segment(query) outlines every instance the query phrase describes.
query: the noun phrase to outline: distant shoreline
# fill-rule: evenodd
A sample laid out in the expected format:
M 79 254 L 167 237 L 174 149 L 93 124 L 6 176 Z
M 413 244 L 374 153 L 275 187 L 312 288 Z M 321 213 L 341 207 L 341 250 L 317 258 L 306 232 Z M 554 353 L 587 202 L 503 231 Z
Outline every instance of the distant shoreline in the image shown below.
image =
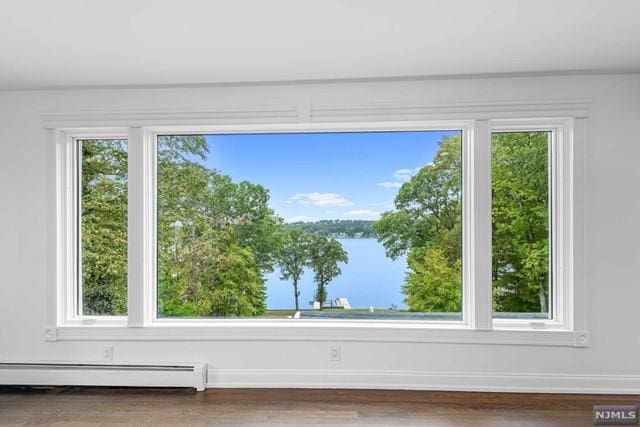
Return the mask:
M 312 222 L 305 222 L 299 221 L 286 224 L 288 228 L 298 227 L 308 232 L 318 234 L 327 237 L 336 239 L 343 238 L 363 239 L 370 238 L 376 238 L 374 228 L 375 221 L 363 220 L 345 220 L 336 219 L 332 220 L 323 220 Z

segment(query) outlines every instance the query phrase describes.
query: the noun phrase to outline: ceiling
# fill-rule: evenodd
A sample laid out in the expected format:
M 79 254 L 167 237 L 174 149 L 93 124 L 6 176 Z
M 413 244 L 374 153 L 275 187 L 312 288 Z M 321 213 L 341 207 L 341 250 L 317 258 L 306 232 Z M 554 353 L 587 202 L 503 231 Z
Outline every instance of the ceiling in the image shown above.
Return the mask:
M 187 85 L 239 82 L 341 79 L 394 77 L 566 72 L 640 72 L 640 0 L 246 0 L 3 0 L 0 9 L 0 90 L 112 86 Z

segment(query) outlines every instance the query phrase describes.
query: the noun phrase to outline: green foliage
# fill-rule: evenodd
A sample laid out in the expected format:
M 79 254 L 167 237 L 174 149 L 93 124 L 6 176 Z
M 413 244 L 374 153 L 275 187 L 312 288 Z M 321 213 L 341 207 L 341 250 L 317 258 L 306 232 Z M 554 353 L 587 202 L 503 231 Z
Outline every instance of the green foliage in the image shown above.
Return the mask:
M 327 297 L 326 286 L 341 273 L 339 264 L 348 262 L 347 254 L 333 236 L 368 237 L 374 232 L 392 259 L 407 254 L 407 272 L 403 289 L 410 310 L 425 312 L 456 312 L 461 310 L 461 226 L 462 222 L 461 143 L 459 136 L 443 138 L 432 163 L 421 168 L 415 176 L 401 187 L 395 199 L 395 210 L 385 212 L 378 222 L 333 220 L 285 225 L 269 206 L 269 191 L 262 186 L 244 181 L 236 183 L 229 177 L 202 165 L 208 154 L 207 140 L 200 136 L 160 136 L 158 148 L 158 303 L 160 316 L 254 316 L 265 314 L 266 293 L 263 275 L 278 265 L 282 280 L 292 281 L 296 306 L 298 310 L 298 283 L 305 267 L 313 268 L 316 286 L 315 299 L 322 303 Z M 493 232 L 493 276 L 494 310 L 510 312 L 546 312 L 549 308 L 549 231 L 548 132 L 543 132 L 496 133 L 492 136 Z M 89 315 L 124 315 L 127 311 L 127 142 L 123 140 L 86 140 L 81 142 L 81 237 L 83 312 Z
M 520 133 L 496 133 L 492 137 L 493 224 L 493 261 L 494 311 L 529 312 L 548 312 L 549 254 L 549 215 L 548 144 L 549 136 L 547 132 L 522 132 Z
M 411 250 L 407 259 L 409 268 L 403 288 L 403 293 L 407 296 L 406 301 L 411 311 L 428 312 L 460 312 L 462 300 L 461 275 L 461 259 L 451 263 L 444 251 L 440 247 L 426 250 L 416 247 Z
M 495 133 L 492 138 L 492 160 L 493 278 L 494 310 L 504 312 L 544 312 L 548 311 L 549 249 L 548 132 L 525 132 L 521 133 Z M 425 166 L 408 182 L 401 187 L 395 199 L 395 211 L 385 212 L 374 225 L 377 237 L 384 245 L 390 258 L 396 258 L 407 253 L 408 271 L 403 289 L 410 311 L 461 311 L 461 189 L 461 145 L 459 137 L 443 138 L 432 164 Z
M 461 171 L 462 161 L 460 136 L 443 138 L 432 163 L 421 168 L 411 180 L 403 184 L 395 198 L 396 210 L 383 213 L 382 217 L 374 225 L 377 238 L 383 243 L 389 257 L 395 259 L 415 247 L 437 246 L 442 248 L 450 260 L 454 261 L 460 258 L 461 250 Z
M 348 257 L 341 244 L 336 239 L 329 239 L 323 236 L 312 234 L 309 246 L 309 264 L 314 272 L 314 280 L 316 284 L 315 298 L 320 304 L 320 309 L 323 309 L 323 304 L 327 297 L 326 287 L 330 281 L 342 273 L 338 265 L 339 262 L 348 263 Z
M 403 289 L 406 296 L 405 301 L 411 311 L 434 312 L 460 311 L 461 305 L 461 241 L 462 209 L 461 176 L 462 164 L 460 136 L 443 138 L 432 163 L 421 168 L 411 180 L 403 184 L 395 199 L 396 210 L 383 213 L 382 217 L 374 225 L 378 240 L 382 242 L 389 257 L 395 259 L 408 252 L 407 263 L 409 268 Z
M 126 315 L 127 311 L 127 142 L 123 140 L 84 140 L 79 142 L 81 151 L 81 167 L 82 171 L 80 212 L 81 218 L 82 293 L 83 311 L 84 315 Z
M 262 186 L 246 182 L 234 183 L 231 178 L 201 165 L 197 160 L 205 160 L 208 151 L 205 139 L 199 136 L 159 137 L 158 168 L 158 243 L 159 316 L 252 316 L 264 314 L 266 297 L 263 273 L 272 271 L 283 237 L 283 221 L 268 207 L 269 193 Z
M 277 257 L 281 275 L 281 280 L 291 280 L 294 290 L 295 310 L 299 311 L 299 296 L 298 283 L 304 271 L 304 268 L 310 264 L 309 258 L 310 246 L 312 239 L 311 235 L 298 227 L 289 227 L 286 231 Z
M 296 222 L 287 224 L 287 227 L 298 227 L 308 232 L 321 235 L 327 237 L 337 238 L 341 237 L 356 238 L 372 238 L 376 236 L 373 227 L 374 221 L 360 220 L 337 220 L 322 220 L 315 222 Z
M 296 305 L 298 310 L 298 281 L 307 265 L 314 266 L 320 295 L 326 297 L 325 286 L 341 272 L 336 263 L 347 262 L 347 256 L 337 241 L 311 235 L 300 228 L 285 228 L 283 221 L 269 207 L 269 192 L 262 186 L 244 181 L 235 184 L 230 177 L 202 165 L 208 154 L 207 140 L 200 136 L 159 136 L 158 141 L 158 314 L 162 317 L 256 316 L 265 314 L 266 293 L 263 275 L 279 264 L 283 280 L 293 280 Z M 127 304 L 127 160 L 126 141 L 118 140 L 96 141 L 91 140 L 82 142 L 82 249 L 84 314 L 119 315 L 126 314 Z M 360 224 L 354 223 L 347 224 L 352 228 Z M 315 241 L 314 251 L 309 250 Z

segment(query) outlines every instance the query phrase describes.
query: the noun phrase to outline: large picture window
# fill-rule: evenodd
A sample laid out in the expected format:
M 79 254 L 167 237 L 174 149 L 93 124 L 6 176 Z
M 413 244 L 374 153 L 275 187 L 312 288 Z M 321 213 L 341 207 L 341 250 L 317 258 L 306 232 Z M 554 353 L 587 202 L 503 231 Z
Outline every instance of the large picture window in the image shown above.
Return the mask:
M 54 235 L 56 288 L 50 297 L 47 324 L 68 327 L 63 333 L 77 340 L 99 330 L 106 337 L 131 336 L 212 339 L 234 338 L 241 335 L 302 338 L 314 328 L 318 339 L 406 339 L 423 342 L 512 342 L 512 333 L 531 330 L 564 331 L 564 335 L 521 334 L 520 342 L 585 346 L 589 336 L 575 331 L 583 309 L 576 301 L 573 264 L 574 188 L 573 144 L 584 139 L 584 120 L 560 117 L 516 119 L 499 109 L 492 113 L 505 118 L 428 122 L 255 124 L 181 125 L 168 124 L 132 127 L 67 128 L 48 131 L 55 151 L 55 185 L 50 205 L 55 207 Z M 493 329 L 502 333 L 484 335 L 471 332 Z M 138 123 L 150 118 L 139 115 Z
M 347 132 L 202 135 L 158 135 L 157 140 L 157 266 L 157 317 L 233 317 L 462 320 L 462 133 L 458 131 L 408 131 L 404 132 Z

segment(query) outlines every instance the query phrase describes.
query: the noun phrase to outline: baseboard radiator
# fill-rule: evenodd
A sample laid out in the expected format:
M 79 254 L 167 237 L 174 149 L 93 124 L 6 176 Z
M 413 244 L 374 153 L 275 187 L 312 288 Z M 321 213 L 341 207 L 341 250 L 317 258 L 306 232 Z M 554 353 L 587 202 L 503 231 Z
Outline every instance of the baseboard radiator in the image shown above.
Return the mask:
M 189 364 L 149 364 L 127 363 L 73 363 L 61 362 L 0 362 L 0 385 L 13 385 L 40 386 L 47 385 L 106 386 L 157 387 L 192 387 L 200 391 L 206 389 L 207 379 L 207 365 L 199 363 Z

